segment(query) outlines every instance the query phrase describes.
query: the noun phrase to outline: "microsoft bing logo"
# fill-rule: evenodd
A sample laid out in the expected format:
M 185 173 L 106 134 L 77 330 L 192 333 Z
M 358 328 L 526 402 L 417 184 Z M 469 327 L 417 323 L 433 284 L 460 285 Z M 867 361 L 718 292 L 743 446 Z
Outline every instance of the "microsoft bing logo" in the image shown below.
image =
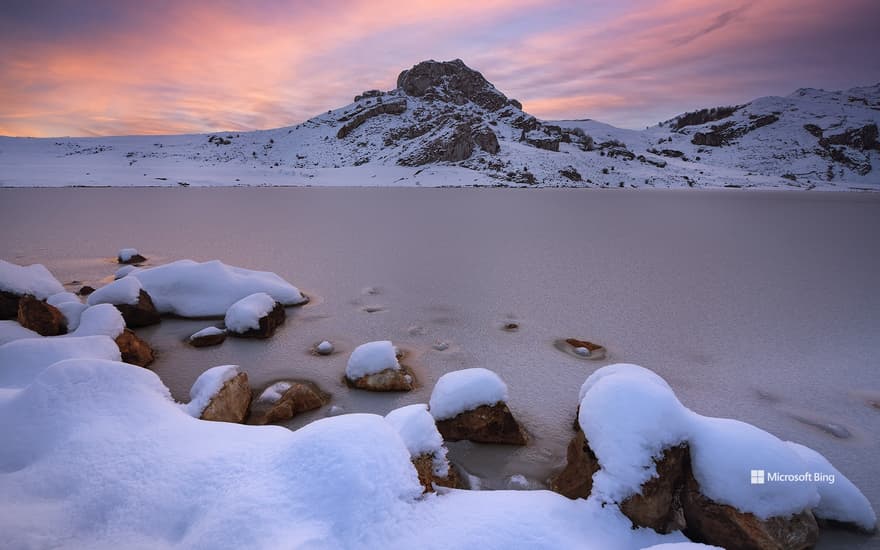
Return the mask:
M 756 484 L 765 484 L 765 470 L 757 470 L 753 469 L 751 472 L 751 484 L 755 485 Z

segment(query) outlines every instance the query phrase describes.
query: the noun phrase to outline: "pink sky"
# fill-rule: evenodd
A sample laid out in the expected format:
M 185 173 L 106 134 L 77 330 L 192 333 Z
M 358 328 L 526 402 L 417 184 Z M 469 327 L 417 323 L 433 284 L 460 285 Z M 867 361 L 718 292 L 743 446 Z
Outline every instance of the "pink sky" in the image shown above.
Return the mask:
M 844 88 L 880 82 L 880 3 L 875 0 L 654 1 L 625 1 L 445 0 L 441 2 L 410 0 L 249 1 L 4 0 L 0 16 L 0 135 L 42 136 L 241 131 L 293 125 L 321 112 L 348 104 L 362 89 L 393 89 L 398 72 L 424 59 L 462 59 L 533 114 L 545 119 L 590 118 L 637 129 L 694 108 L 744 102 L 763 95 L 785 95 L 800 87 Z

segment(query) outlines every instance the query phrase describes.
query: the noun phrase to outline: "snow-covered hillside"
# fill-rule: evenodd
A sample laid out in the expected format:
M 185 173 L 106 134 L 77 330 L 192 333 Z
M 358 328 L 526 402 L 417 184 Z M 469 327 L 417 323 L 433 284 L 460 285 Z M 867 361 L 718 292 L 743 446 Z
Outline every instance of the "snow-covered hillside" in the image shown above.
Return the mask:
M 519 102 L 506 96 L 460 60 L 448 62 L 427 61 L 401 73 L 393 91 L 364 91 L 350 104 L 291 127 L 245 133 L 87 138 L 0 138 L 0 186 L 183 186 L 242 185 L 449 186 L 472 185 L 629 187 L 744 187 L 850 189 L 880 189 L 880 147 L 877 126 L 880 121 L 880 84 L 835 93 L 805 88 L 785 97 L 765 97 L 744 105 L 701 110 L 684 114 L 642 131 L 625 130 L 590 120 L 541 121 L 523 111 Z

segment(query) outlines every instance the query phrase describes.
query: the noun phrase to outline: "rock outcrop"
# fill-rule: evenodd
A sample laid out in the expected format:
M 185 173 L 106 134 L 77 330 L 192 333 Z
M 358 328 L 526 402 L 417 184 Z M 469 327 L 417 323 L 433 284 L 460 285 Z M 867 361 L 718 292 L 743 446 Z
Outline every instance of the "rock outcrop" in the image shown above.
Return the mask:
M 232 335 L 237 337 L 267 339 L 272 336 L 277 328 L 285 322 L 286 316 L 285 309 L 280 303 L 276 302 L 274 308 L 267 314 L 259 319 L 259 329 L 251 329 L 241 332 L 236 332 L 232 330 L 227 331 Z
M 468 440 L 473 442 L 518 445 L 527 445 L 527 435 L 504 402 L 500 402 L 494 405 L 482 405 L 474 409 L 463 412 L 450 419 L 440 420 L 436 422 L 438 430 L 446 441 Z
M 384 392 L 411 391 L 414 387 L 415 383 L 415 379 L 411 370 L 402 364 L 399 369 L 390 368 L 352 380 L 346 377 L 345 380 L 348 385 L 354 388 L 371 391 Z
M 160 315 L 155 306 L 150 296 L 145 290 L 141 289 L 139 293 L 137 302 L 134 304 L 114 304 L 122 315 L 127 327 L 132 328 L 137 328 L 157 324 L 161 321 Z
M 116 337 L 115 341 L 120 350 L 122 361 L 131 364 L 142 367 L 146 367 L 153 363 L 155 359 L 155 355 L 150 345 L 139 337 L 131 330 L 127 328 L 120 335 Z
M 340 119 L 340 122 L 346 122 L 337 132 L 337 138 L 342 139 L 346 137 L 355 129 L 371 118 L 384 114 L 397 115 L 401 114 L 406 111 L 407 107 L 406 99 L 385 103 L 380 103 L 373 107 L 361 110 Z
M 16 319 L 18 314 L 18 306 L 21 298 L 19 295 L 4 291 L 0 291 L 0 320 L 5 320 Z
M 763 520 L 749 513 L 743 513 L 730 506 L 717 503 L 701 494 L 698 484 L 689 470 L 686 477 L 682 501 L 687 528 L 685 532 L 691 539 L 722 547 L 731 550 L 805 550 L 814 546 L 818 538 L 818 525 L 812 513 L 807 510 L 789 517 L 773 517 Z
M 251 422 L 255 424 L 268 424 L 286 421 L 303 412 L 317 409 L 329 403 L 330 396 L 319 388 L 316 384 L 306 381 L 300 382 L 292 381 L 289 388 L 284 392 L 278 400 L 259 409 L 259 402 L 255 402 Z
M 396 85 L 408 95 L 416 97 L 426 97 L 462 105 L 469 101 L 489 111 L 496 111 L 508 105 L 509 99 L 500 92 L 478 72 L 466 66 L 462 60 L 458 59 L 449 62 L 424 61 L 399 74 Z
M 67 320 L 59 309 L 30 295 L 25 295 L 18 300 L 17 315 L 17 320 L 20 325 L 43 336 L 55 336 L 67 333 Z
M 240 423 L 244 421 L 247 416 L 252 397 L 251 390 L 248 383 L 248 378 L 246 372 L 240 372 L 232 378 L 226 381 L 218 392 L 212 398 L 199 417 L 204 420 Z
M 436 472 L 436 460 L 434 454 L 426 453 L 412 458 L 412 462 L 418 475 L 419 481 L 424 488 L 424 493 L 434 492 L 434 485 L 451 488 L 464 488 L 461 478 L 453 465 L 448 464 L 448 472 L 445 477 L 439 476 Z

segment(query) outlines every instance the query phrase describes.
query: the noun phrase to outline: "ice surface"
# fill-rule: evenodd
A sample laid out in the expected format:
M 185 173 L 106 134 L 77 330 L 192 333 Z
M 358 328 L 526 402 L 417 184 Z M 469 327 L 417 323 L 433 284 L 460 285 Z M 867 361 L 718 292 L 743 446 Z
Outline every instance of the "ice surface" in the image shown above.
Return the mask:
M 241 299 L 256 293 L 265 293 L 284 305 L 295 305 L 307 301 L 299 290 L 274 273 L 249 270 L 227 265 L 217 260 L 200 263 L 190 260 L 180 260 L 161 266 L 136 271 L 131 274 L 139 280 L 159 311 L 187 317 L 224 316 L 231 305 Z
M 19 295 L 29 294 L 43 301 L 53 294 L 64 292 L 63 285 L 41 264 L 35 264 L 27 266 L 22 266 L 0 259 L 0 291 L 4 291 Z
M 401 369 L 396 356 L 397 350 L 390 340 L 369 342 L 358 346 L 351 354 L 348 360 L 346 368 L 346 376 L 351 380 L 356 380 L 364 376 L 377 373 L 387 369 Z
M 429 403 L 430 413 L 436 420 L 442 420 L 454 417 L 463 412 L 474 409 L 482 405 L 493 405 L 502 401 L 507 401 L 508 395 L 508 390 L 506 385 L 496 373 L 484 368 L 470 368 L 451 372 L 444 375 L 437 381 L 432 391 Z
M 232 304 L 225 313 L 225 325 L 228 330 L 239 333 L 243 333 L 249 330 L 255 330 L 259 329 L 259 320 L 269 314 L 275 306 L 276 302 L 274 297 L 262 292 L 252 294 L 241 299 Z
M 140 293 L 143 288 L 139 280 L 135 277 L 123 277 L 105 286 L 96 289 L 93 293 L 88 296 L 87 301 L 88 305 L 107 304 L 113 304 L 115 305 L 128 304 L 132 305 L 137 303 Z

